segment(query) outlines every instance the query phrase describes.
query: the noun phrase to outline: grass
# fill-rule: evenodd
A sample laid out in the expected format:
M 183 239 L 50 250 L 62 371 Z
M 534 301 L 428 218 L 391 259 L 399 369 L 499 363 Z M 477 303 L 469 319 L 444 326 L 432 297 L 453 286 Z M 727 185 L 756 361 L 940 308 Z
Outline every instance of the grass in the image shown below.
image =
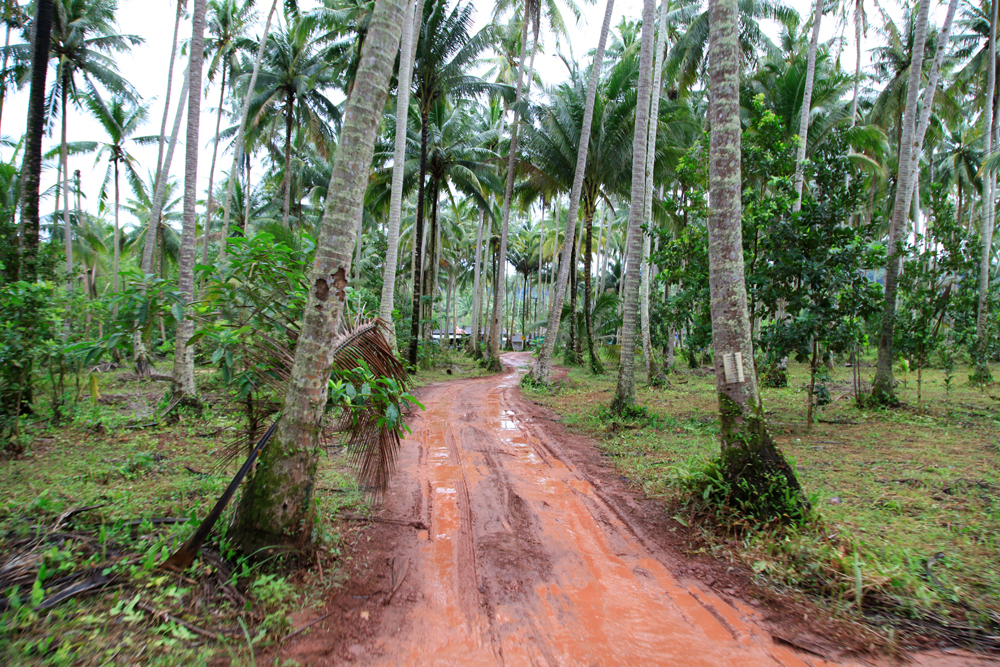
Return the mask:
M 207 514 L 243 459 L 223 464 L 228 442 L 245 426 L 241 407 L 210 374 L 198 376 L 207 405 L 201 416 L 181 409 L 177 422 L 135 430 L 126 426 L 150 421 L 164 394 L 165 385 L 119 381 L 116 373 L 102 374 L 98 387 L 105 402 L 93 404 L 86 389 L 79 402 L 68 401 L 61 426 L 52 426 L 45 395 L 38 400 L 39 418 L 25 425 L 26 453 L 12 460 L 0 460 L 0 484 L 5 491 L 0 507 L 0 578 L 11 584 L 0 595 L 0 663 L 12 665 L 184 664 L 247 663 L 290 631 L 289 613 L 322 604 L 327 590 L 343 579 L 338 566 L 345 532 L 355 528 L 337 523 L 336 517 L 343 509 L 363 510 L 365 502 L 339 445 L 322 454 L 317 489 L 319 558 L 323 560 L 322 572 L 301 570 L 295 560 L 254 562 L 237 557 L 228 547 L 225 534 L 235 503 L 231 503 L 195 565 L 181 576 L 158 569 L 159 564 L 191 535 L 198 521 Z M 47 608 L 46 602 L 59 588 L 107 576 L 107 583 Z
M 838 613 L 857 614 L 859 609 L 880 624 L 887 617 L 912 629 L 914 618 L 929 632 L 939 625 L 966 626 L 996 632 L 1000 619 L 1000 419 L 995 386 L 982 391 L 957 379 L 968 377 L 968 369 L 959 369 L 948 388 L 943 370 L 923 371 L 922 410 L 917 410 L 916 375 L 912 371 L 897 391 L 903 407 L 893 410 L 858 410 L 851 395 L 851 369 L 839 364 L 827 385 L 832 403 L 817 412 L 818 424 L 805 428 L 807 367 L 791 364 L 788 388 L 763 390 L 763 404 L 775 439 L 796 467 L 800 481 L 817 511 L 810 525 L 798 529 L 734 526 L 717 521 L 700 521 L 682 493 L 680 479 L 718 453 L 718 427 L 714 377 L 710 368 L 684 369 L 670 377 L 671 389 L 637 389 L 637 403 L 646 413 L 630 420 L 612 419 L 607 409 L 615 389 L 616 373 L 596 377 L 578 367 L 552 389 L 533 392 L 533 398 L 559 413 L 570 427 L 594 437 L 610 461 L 649 495 L 662 499 L 666 511 L 696 525 L 712 551 L 743 562 L 771 585 L 813 594 Z M 863 378 L 870 381 L 874 368 L 863 367 Z

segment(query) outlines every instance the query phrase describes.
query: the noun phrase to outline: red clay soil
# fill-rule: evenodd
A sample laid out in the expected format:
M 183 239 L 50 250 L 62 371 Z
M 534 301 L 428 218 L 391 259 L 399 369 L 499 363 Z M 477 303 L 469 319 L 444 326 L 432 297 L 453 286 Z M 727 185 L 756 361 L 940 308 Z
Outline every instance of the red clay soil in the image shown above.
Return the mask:
M 278 663 L 291 658 L 303 665 L 549 665 L 803 666 L 897 664 L 897 660 L 865 652 L 879 647 L 880 638 L 866 628 L 817 618 L 814 610 L 755 589 L 748 574 L 719 561 L 686 557 L 680 527 L 606 465 L 592 441 L 566 432 L 550 412 L 524 399 L 516 387 L 531 354 L 506 354 L 506 372 L 500 376 L 458 380 L 422 388 L 418 396 L 427 409 L 410 423 L 414 433 L 404 440 L 396 476 L 374 523 L 363 531 L 351 550 L 347 581 L 324 610 L 306 612 L 292 621 L 298 628 L 326 614 L 326 618 L 281 646 Z M 961 651 L 907 656 L 916 664 L 952 667 L 998 664 Z

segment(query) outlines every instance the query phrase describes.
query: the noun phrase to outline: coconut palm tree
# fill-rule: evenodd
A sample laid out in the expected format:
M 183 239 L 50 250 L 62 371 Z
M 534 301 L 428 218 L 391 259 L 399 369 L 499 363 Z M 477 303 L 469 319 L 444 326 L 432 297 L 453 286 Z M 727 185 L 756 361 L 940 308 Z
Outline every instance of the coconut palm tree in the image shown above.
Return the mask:
M 428 146 L 431 110 L 439 98 L 448 97 L 453 99 L 469 98 L 482 94 L 507 94 L 506 87 L 488 82 L 468 73 L 483 52 L 489 48 L 495 29 L 489 26 L 475 35 L 470 35 L 474 8 L 471 3 L 463 4 L 459 2 L 449 12 L 447 0 L 438 0 L 425 4 L 423 20 L 416 52 L 413 80 L 413 95 L 419 109 L 421 134 L 417 200 L 416 224 L 414 242 L 418 257 L 413 277 L 411 339 L 408 355 L 409 364 L 415 368 L 417 359 L 423 278 L 423 260 L 420 255 L 424 237 L 425 193 L 425 179 L 428 172 Z
M 206 0 L 194 0 L 192 19 L 192 36 L 189 44 L 191 56 L 189 63 L 189 90 L 194 92 L 188 95 L 187 124 L 185 148 L 185 170 L 183 208 L 182 235 L 178 276 L 178 292 L 186 304 L 191 304 L 194 296 L 194 280 L 198 160 L 200 146 L 199 141 L 202 75 L 204 60 L 205 23 L 207 4 Z M 193 320 L 188 317 L 188 306 L 184 306 L 184 317 L 177 322 L 172 388 L 174 399 L 197 403 L 194 375 L 194 347 L 187 344 L 193 333 Z
M 812 97 L 816 71 L 816 63 L 819 44 L 819 39 L 822 17 L 824 12 L 825 0 L 813 0 L 814 7 L 813 11 L 811 36 L 808 50 L 806 71 L 800 112 L 798 133 L 799 141 L 796 158 L 796 168 L 793 181 L 796 192 L 797 198 L 793 205 L 793 212 L 801 209 L 806 149 L 812 105 Z
M 112 285 L 115 292 L 119 292 L 120 251 L 121 247 L 119 214 L 120 204 L 120 170 L 124 169 L 126 177 L 136 195 L 143 190 L 142 181 L 136 170 L 136 159 L 127 150 L 127 143 L 138 128 L 145 123 L 148 117 L 148 105 L 133 105 L 119 97 L 114 97 L 108 105 L 99 96 L 91 95 L 86 98 L 86 105 L 91 114 L 99 121 L 108 138 L 108 142 L 100 142 L 97 157 L 98 162 L 107 155 L 108 167 L 102 185 L 100 195 L 102 209 L 107 201 L 109 183 L 113 182 L 114 194 L 114 219 Z
M 254 97 L 249 109 L 250 131 L 258 135 L 270 134 L 279 121 L 283 121 L 284 129 L 283 165 L 281 186 L 283 194 L 282 213 L 282 224 L 289 228 L 292 185 L 292 133 L 295 128 L 306 134 L 322 155 L 326 156 L 333 138 L 332 124 L 340 124 L 341 112 L 327 93 L 341 83 L 341 74 L 334 65 L 339 51 L 336 45 L 325 44 L 318 41 L 322 26 L 318 15 L 301 13 L 286 5 L 285 26 L 269 34 L 263 62 L 253 91 Z
M 630 211 L 626 243 L 626 253 L 621 358 L 616 393 L 611 405 L 612 411 L 620 415 L 634 406 L 635 396 L 634 361 L 636 344 L 639 276 L 639 265 L 641 257 L 644 192 L 646 181 L 646 155 L 651 97 L 655 20 L 655 0 L 644 0 L 643 25 L 639 60 L 638 97 L 635 118 Z
M 207 74 L 207 82 L 212 82 L 217 74 L 221 77 L 219 85 L 220 90 L 209 175 L 208 191 L 203 230 L 202 264 L 207 264 L 208 234 L 214 209 L 213 205 L 215 170 L 220 136 L 221 122 L 228 82 L 239 69 L 239 47 L 248 45 L 244 37 L 247 30 L 256 17 L 254 9 L 255 0 L 209 0 L 207 8 L 207 27 L 209 35 L 205 42 L 205 57 L 209 62 Z

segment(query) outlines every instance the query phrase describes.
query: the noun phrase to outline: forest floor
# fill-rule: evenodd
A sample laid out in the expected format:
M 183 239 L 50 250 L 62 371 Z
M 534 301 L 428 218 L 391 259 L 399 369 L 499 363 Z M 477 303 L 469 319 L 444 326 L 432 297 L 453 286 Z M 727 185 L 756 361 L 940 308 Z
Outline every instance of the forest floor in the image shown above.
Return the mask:
M 172 421 L 150 426 L 167 386 L 136 382 L 120 371 L 100 375 L 100 402 L 90 403 L 85 377 L 80 400 L 64 404 L 58 426 L 48 411 L 26 429 L 26 453 L 0 462 L 0 590 L 0 664 L 310 665 L 315 664 L 659 664 L 674 658 L 676 664 L 891 664 L 902 655 L 925 665 L 999 665 L 971 652 L 996 642 L 1000 513 L 1000 424 L 992 394 L 966 385 L 958 373 L 946 393 L 941 371 L 924 372 L 926 410 L 858 411 L 850 401 L 849 369 L 838 368 L 828 385 L 832 401 L 811 431 L 804 427 L 803 369 L 793 366 L 790 388 L 764 391 L 768 418 L 820 513 L 813 523 L 797 531 L 762 529 L 722 532 L 705 512 L 683 502 L 676 479 L 715 452 L 717 431 L 712 371 L 698 368 L 670 376 L 672 388 L 637 392 L 650 416 L 638 422 L 617 422 L 606 414 L 616 374 L 595 377 L 580 369 L 560 372 L 552 390 L 520 392 L 515 370 L 484 378 L 472 361 L 458 356 L 416 377 L 427 411 L 411 414 L 397 477 L 384 503 L 373 508 L 363 500 L 336 434 L 329 434 L 320 466 L 318 552 L 311 562 L 286 559 L 252 563 L 227 551 L 225 514 L 197 566 L 183 575 L 166 574 L 157 567 L 207 513 L 238 465 L 228 454 L 246 419 L 212 372 L 198 377 L 206 408 L 200 415 L 181 409 Z M 916 403 L 913 373 L 901 398 Z M 530 354 L 505 357 L 522 368 Z

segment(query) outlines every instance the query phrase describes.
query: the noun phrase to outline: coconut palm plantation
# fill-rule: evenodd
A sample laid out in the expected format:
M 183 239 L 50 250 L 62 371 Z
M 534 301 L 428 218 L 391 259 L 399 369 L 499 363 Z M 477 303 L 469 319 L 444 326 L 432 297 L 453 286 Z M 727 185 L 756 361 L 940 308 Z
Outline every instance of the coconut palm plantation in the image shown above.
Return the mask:
M 155 0 L 3 0 L 0 78 L 0 485 L 0 663 L 15 665 L 500 664 L 1000 665 L 1000 321 L 998 0 L 826 2 L 819 0 L 501 1 L 441 0 Z

